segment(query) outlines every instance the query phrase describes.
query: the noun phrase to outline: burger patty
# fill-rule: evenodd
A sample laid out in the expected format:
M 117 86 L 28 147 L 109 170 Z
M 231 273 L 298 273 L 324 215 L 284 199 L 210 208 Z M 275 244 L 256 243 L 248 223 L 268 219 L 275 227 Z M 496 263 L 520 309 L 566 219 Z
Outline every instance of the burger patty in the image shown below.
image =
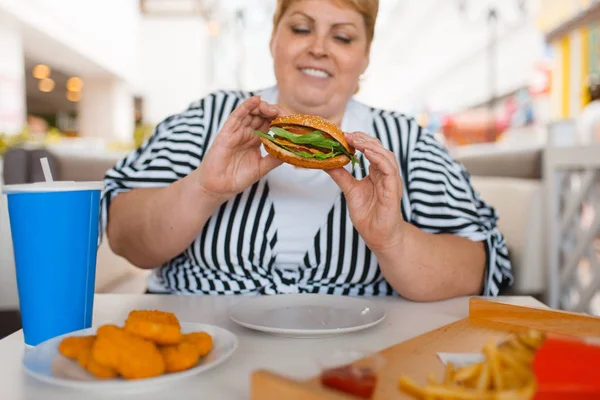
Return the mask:
M 278 126 L 281 128 L 288 131 L 289 132 L 297 134 L 309 134 L 317 130 L 313 128 L 297 125 L 284 125 L 282 126 Z M 321 133 L 324 138 L 331 139 L 335 140 L 332 136 L 326 133 L 322 132 Z
M 304 151 L 310 154 L 326 154 L 331 152 L 329 149 L 326 153 L 323 149 L 315 147 L 311 145 L 300 145 L 292 142 L 284 138 L 280 137 L 276 135 L 274 137 L 274 141 L 279 144 L 286 146 L 292 150 L 297 151 Z M 292 132 L 295 133 L 297 132 Z

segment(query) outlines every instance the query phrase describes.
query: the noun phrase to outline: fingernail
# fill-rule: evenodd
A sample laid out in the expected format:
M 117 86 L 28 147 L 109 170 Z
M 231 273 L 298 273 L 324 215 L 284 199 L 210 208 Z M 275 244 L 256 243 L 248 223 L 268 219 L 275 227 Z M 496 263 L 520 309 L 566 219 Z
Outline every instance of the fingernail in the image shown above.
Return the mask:
M 362 137 L 358 136 L 357 137 L 353 137 L 353 141 L 356 143 L 364 143 L 365 141 Z
M 345 133 L 345 136 L 350 139 L 353 139 L 354 138 L 354 134 L 352 132 L 349 132 Z

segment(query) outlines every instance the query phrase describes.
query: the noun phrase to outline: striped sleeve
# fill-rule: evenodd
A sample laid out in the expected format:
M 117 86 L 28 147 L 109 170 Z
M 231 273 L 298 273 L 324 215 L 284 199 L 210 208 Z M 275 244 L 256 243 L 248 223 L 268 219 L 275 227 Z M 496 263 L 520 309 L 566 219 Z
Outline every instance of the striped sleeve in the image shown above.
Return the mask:
M 428 233 L 449 233 L 461 236 L 471 240 L 484 242 L 486 251 L 486 270 L 483 296 L 497 296 L 499 291 L 513 284 L 512 269 L 505 240 L 497 228 L 497 212 L 481 198 L 471 185 L 470 177 L 464 167 L 452 159 L 445 148 L 429 133 L 419 129 L 419 134 L 413 148 L 408 165 L 408 182 L 407 189 L 411 207 L 411 223 Z
M 112 168 L 106 172 L 104 180 L 105 187 L 101 196 L 100 225 L 100 241 L 108 223 L 108 211 L 111 203 L 118 194 L 139 188 L 164 187 L 186 176 L 198 167 L 202 156 L 205 139 L 204 108 L 204 99 L 194 103 L 182 113 L 170 116 L 157 125 L 150 138 L 137 149 L 121 160 Z

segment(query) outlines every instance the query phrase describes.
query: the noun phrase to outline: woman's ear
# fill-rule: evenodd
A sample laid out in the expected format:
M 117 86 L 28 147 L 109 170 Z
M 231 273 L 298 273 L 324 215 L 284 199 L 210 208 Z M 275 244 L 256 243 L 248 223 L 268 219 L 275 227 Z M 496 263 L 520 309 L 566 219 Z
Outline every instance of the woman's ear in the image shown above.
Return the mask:
M 361 75 L 365 74 L 366 71 L 370 63 L 370 52 L 368 52 L 364 60 L 363 61 L 363 65 L 361 71 Z
M 270 52 L 272 57 L 274 57 L 275 39 L 276 32 L 276 28 L 277 27 L 273 28 L 270 40 L 269 45 Z

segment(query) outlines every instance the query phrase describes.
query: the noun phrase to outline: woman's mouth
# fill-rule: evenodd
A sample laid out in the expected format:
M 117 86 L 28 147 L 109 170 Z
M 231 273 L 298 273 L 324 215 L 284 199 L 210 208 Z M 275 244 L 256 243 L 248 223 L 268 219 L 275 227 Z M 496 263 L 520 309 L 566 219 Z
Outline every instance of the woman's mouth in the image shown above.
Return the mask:
M 331 74 L 330 74 L 326 71 L 318 69 L 312 68 L 301 68 L 300 71 L 304 74 L 312 77 L 319 78 L 323 79 L 331 77 Z

